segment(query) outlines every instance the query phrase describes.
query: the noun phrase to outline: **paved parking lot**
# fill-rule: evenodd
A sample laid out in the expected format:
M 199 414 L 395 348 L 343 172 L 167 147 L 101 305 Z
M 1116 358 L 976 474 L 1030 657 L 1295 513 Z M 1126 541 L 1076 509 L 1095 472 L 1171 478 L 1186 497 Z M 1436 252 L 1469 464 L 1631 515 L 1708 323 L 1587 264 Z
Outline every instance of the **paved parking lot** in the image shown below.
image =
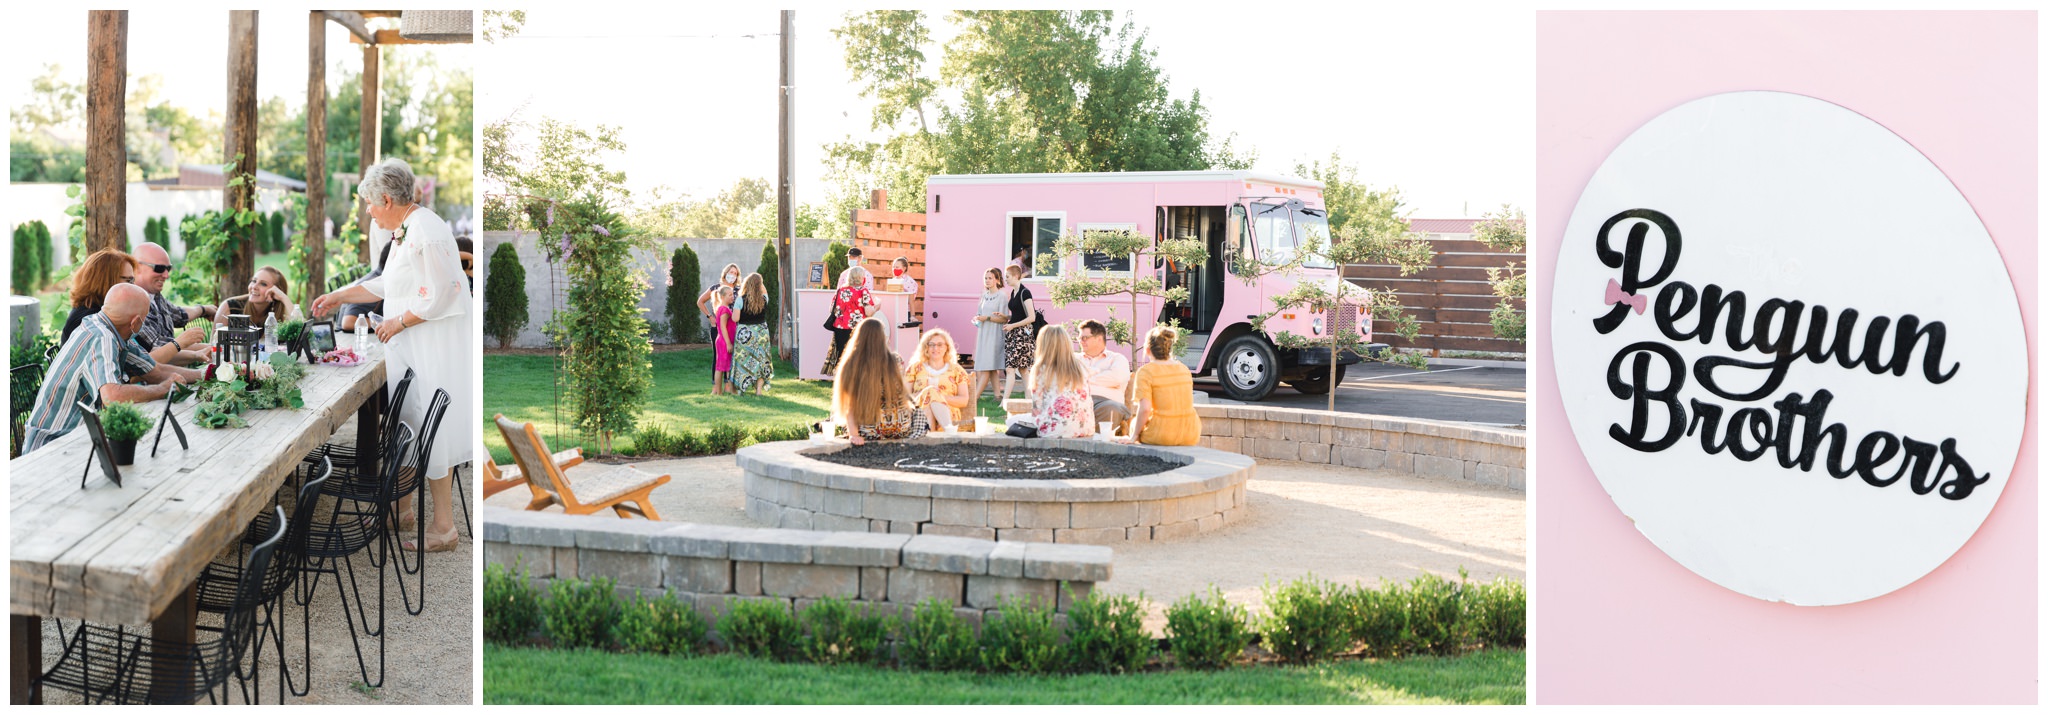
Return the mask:
M 1526 423 L 1525 370 L 1510 368 L 1441 366 L 1419 371 L 1407 367 L 1375 363 L 1348 366 L 1345 381 L 1338 387 L 1337 406 L 1338 411 L 1521 427 Z M 1305 395 L 1283 384 L 1259 404 L 1324 410 L 1328 395 Z M 1195 386 L 1215 399 L 1228 399 L 1221 386 L 1212 379 L 1197 379 Z

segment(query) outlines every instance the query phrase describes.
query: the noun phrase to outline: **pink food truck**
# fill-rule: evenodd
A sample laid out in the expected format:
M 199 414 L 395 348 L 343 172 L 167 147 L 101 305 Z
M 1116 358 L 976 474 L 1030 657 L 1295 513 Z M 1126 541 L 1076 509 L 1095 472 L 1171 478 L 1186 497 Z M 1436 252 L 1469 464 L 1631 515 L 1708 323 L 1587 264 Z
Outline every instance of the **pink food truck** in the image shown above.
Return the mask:
M 1246 258 L 1285 263 L 1305 236 L 1329 234 L 1319 181 L 1242 171 L 1149 172 L 930 176 L 927 184 L 926 327 L 942 327 L 970 347 L 983 270 L 1006 265 L 1022 249 L 1036 262 L 1062 234 L 1111 229 L 1131 230 L 1161 239 L 1195 237 L 1205 242 L 1209 257 L 1205 265 L 1144 265 L 1168 286 L 1186 285 L 1190 300 L 1176 304 L 1141 295 L 1136 330 L 1146 330 L 1158 320 L 1176 319 L 1190 334 L 1183 361 L 1199 376 L 1215 375 L 1233 400 L 1261 400 L 1283 382 L 1304 393 L 1321 394 L 1331 389 L 1329 349 L 1280 349 L 1270 336 L 1252 328 L 1254 316 L 1274 309 L 1270 299 L 1304 280 L 1336 281 L 1336 265 L 1311 262 L 1295 273 L 1262 276 L 1248 285 L 1238 274 Z M 1054 308 L 1047 285 L 1053 278 L 1082 272 L 1094 279 L 1129 281 L 1132 257 L 1090 255 L 1032 267 L 1026 283 L 1049 321 L 1064 322 L 1088 318 L 1107 321 L 1112 307 L 1128 321 L 1129 295 L 1107 296 Z M 1267 329 L 1314 337 L 1326 330 L 1357 331 L 1369 341 L 1372 329 L 1363 304 L 1347 304 L 1330 317 L 1304 309 L 1286 311 L 1267 320 Z M 1337 358 L 1340 382 L 1346 366 L 1361 360 L 1347 351 Z

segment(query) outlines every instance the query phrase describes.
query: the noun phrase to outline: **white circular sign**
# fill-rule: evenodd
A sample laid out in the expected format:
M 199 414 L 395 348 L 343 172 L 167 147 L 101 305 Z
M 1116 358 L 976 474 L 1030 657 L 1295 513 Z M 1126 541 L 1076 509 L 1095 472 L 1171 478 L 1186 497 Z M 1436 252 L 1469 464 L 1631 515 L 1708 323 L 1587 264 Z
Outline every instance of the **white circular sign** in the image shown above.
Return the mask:
M 1553 284 L 1552 356 L 1571 429 L 1597 478 L 1624 514 L 1668 556 L 1716 584 L 1761 599 L 1804 605 L 1842 605 L 1884 595 L 1927 575 L 1956 552 L 1981 525 L 2008 482 L 2022 435 L 2028 388 L 2027 351 L 2013 286 L 1986 229 L 1956 187 L 1908 142 L 1866 117 L 1822 100 L 1778 92 L 1735 92 L 1688 102 L 1651 120 L 1614 149 L 1589 182 L 1567 224 Z

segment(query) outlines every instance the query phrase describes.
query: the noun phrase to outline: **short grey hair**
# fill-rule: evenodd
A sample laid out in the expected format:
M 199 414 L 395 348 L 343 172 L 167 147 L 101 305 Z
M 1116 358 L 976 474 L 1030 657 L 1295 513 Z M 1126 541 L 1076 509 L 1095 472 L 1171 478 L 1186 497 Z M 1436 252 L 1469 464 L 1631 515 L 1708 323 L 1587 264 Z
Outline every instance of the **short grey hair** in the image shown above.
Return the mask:
M 357 191 L 359 195 L 374 205 L 381 205 L 387 197 L 396 205 L 404 206 L 413 203 L 415 178 L 408 164 L 401 159 L 391 158 L 375 164 L 365 171 Z

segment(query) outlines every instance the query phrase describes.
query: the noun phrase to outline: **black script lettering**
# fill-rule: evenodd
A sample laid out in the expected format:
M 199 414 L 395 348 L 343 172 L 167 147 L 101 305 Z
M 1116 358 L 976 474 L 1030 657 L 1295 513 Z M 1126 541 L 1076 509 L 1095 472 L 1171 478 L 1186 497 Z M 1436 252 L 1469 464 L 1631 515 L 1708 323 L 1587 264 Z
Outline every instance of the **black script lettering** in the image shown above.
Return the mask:
M 1967 462 L 1955 450 L 1957 442 L 1954 438 L 1944 439 L 1940 446 L 1943 462 L 1941 470 L 1936 476 L 1936 481 L 1953 467 L 1957 475 L 1956 479 L 1949 482 L 1941 488 L 1941 496 L 1950 500 L 1961 500 L 1967 498 L 1976 487 L 1989 481 L 1991 475 L 1987 473 L 1979 475 L 1973 471 Z
M 1644 452 L 1659 452 L 1680 440 L 1685 424 L 1685 411 L 1678 401 L 1677 395 L 1685 380 L 1682 357 L 1672 347 L 1652 342 L 1638 342 L 1618 352 L 1607 369 L 1607 380 L 1610 391 L 1617 398 L 1633 401 L 1630 427 L 1625 432 L 1620 425 L 1610 425 L 1609 435 L 1623 445 Z M 1668 420 L 1663 435 L 1653 440 L 1648 439 L 1651 402 L 1663 403 Z M 1664 387 L 1653 387 L 1649 385 L 1653 354 L 1663 359 L 1662 371 L 1667 377 Z M 1630 362 L 1630 382 L 1621 378 L 1624 361 Z M 1633 354 L 1634 361 L 1627 360 Z
M 1618 213 L 1603 223 L 1597 234 L 1595 245 L 1599 260 L 1608 267 L 1621 269 L 1622 275 L 1618 282 L 1622 290 L 1631 294 L 1639 294 L 1642 289 L 1652 287 L 1669 277 L 1677 264 L 1681 248 L 1680 234 L 1674 220 L 1662 213 L 1651 209 L 1632 209 Z M 1657 226 L 1665 241 L 1665 249 L 1658 267 L 1648 277 L 1642 274 L 1643 254 L 1650 224 Z M 1631 310 L 1626 304 L 1615 304 L 1607 314 L 1594 321 L 1595 329 L 1602 334 L 1611 333 Z M 1612 247 L 1611 231 L 1619 224 L 1633 218 L 1647 223 L 1635 223 L 1630 226 L 1624 250 L 1618 251 Z

